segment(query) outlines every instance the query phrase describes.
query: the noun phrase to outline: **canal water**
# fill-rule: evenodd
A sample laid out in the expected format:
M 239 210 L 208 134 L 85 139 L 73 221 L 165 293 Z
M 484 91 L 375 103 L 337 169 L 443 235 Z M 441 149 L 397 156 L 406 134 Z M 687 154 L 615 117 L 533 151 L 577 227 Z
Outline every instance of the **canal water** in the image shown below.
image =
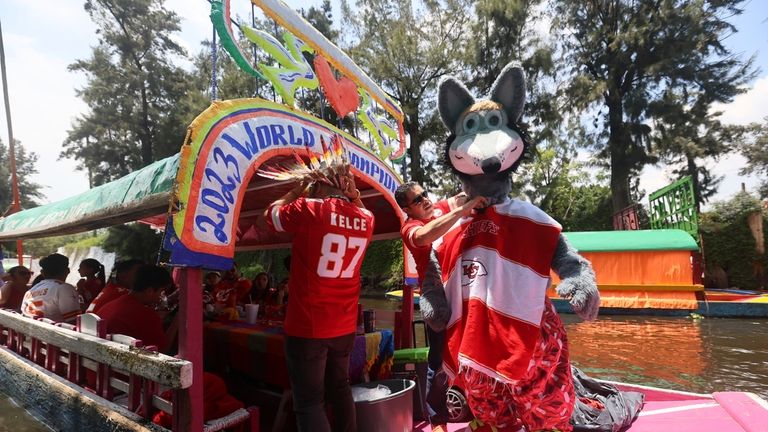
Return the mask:
M 603 316 L 594 322 L 583 322 L 574 315 L 561 315 L 567 328 L 572 362 L 594 377 L 694 392 L 709 393 L 715 391 L 751 391 L 768 400 L 768 319 L 733 319 L 632 316 Z M 0 392 L 0 431 L 42 432 L 50 430 L 35 420 Z M 366 298 L 361 300 L 366 308 L 391 311 L 377 314 L 376 323 L 379 328 L 392 328 L 393 311 L 399 307 L 399 303 L 387 300 Z M 417 342 L 423 343 L 423 336 L 417 334 Z
M 693 392 L 708 393 L 715 391 L 751 391 L 768 400 L 768 319 L 741 319 L 634 316 L 602 316 L 595 322 L 582 322 L 576 315 L 562 314 L 567 329 L 572 362 L 593 377 Z M 362 299 L 365 307 L 393 310 L 399 307 L 397 302 L 379 299 Z M 382 322 L 377 318 L 377 326 L 392 327 L 389 316 Z M 417 333 L 417 343 L 424 339 Z
M 52 430 L 36 420 L 27 412 L 16 404 L 0 390 L 0 432 L 49 432 Z

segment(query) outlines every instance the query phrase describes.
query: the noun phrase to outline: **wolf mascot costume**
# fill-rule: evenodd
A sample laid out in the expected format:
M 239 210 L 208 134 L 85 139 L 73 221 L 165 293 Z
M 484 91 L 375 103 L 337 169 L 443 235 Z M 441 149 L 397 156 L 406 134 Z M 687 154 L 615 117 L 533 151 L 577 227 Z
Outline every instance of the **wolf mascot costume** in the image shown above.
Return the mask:
M 447 335 L 444 363 L 446 371 L 464 391 L 475 419 L 470 426 L 474 430 L 507 431 L 572 430 L 569 421 L 574 404 L 574 393 L 565 330 L 546 293 L 552 269 L 560 278 L 556 293 L 570 301 L 574 311 L 585 320 L 596 319 L 600 298 L 590 264 L 569 245 L 558 222 L 530 203 L 509 198 L 511 173 L 516 169 L 529 145 L 517 124 L 525 103 L 525 86 L 522 68 L 511 64 L 504 68 L 491 89 L 490 99 L 477 101 L 459 81 L 451 77 L 440 82 L 438 104 L 441 118 L 450 132 L 445 151 L 446 161 L 458 176 L 468 197 L 483 196 L 489 198 L 489 207 L 456 223 L 447 234 L 433 243 L 433 266 L 425 276 L 421 305 L 425 318 L 435 330 L 445 327 Z

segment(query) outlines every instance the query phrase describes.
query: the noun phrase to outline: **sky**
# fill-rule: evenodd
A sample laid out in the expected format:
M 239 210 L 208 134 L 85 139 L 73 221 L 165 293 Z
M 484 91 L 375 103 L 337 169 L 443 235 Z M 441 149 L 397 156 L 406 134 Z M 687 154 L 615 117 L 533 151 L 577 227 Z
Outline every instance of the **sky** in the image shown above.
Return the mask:
M 76 89 L 86 86 L 85 77 L 80 73 L 68 72 L 67 66 L 77 60 L 88 58 L 96 42 L 95 27 L 83 8 L 83 0 L 1 0 L 0 13 L 5 49 L 13 132 L 14 138 L 39 155 L 38 173 L 32 180 L 43 187 L 44 203 L 56 201 L 84 191 L 88 188 L 87 173 L 78 170 L 75 160 L 59 159 L 63 141 L 74 119 L 87 111 L 87 107 L 76 95 Z M 750 0 L 745 5 L 745 12 L 731 21 L 739 31 L 725 40 L 726 45 L 744 57 L 755 56 L 755 65 L 762 70 L 746 91 L 731 103 L 717 108 L 724 112 L 723 118 L 727 123 L 742 124 L 760 121 L 768 115 L 768 3 L 763 0 Z M 209 19 L 209 3 L 205 0 L 166 0 L 166 7 L 180 14 L 182 31 L 177 39 L 190 55 L 200 51 L 200 42 L 211 37 L 212 29 Z M 748 191 L 756 191 L 757 177 L 739 176 L 738 171 L 746 162 L 741 156 L 734 154 L 707 163 L 715 173 L 726 176 L 714 200 L 726 200 L 741 188 L 744 182 Z M 646 167 L 641 178 L 641 188 L 649 193 L 670 183 L 667 167 Z M 250 2 L 246 0 L 232 0 L 233 12 L 245 18 L 250 12 Z M 289 0 L 289 6 L 306 8 L 320 5 L 322 0 Z M 6 121 L 0 121 L 0 136 L 4 143 L 9 142 Z M 340 19 L 338 8 L 334 8 L 334 19 L 338 25 Z

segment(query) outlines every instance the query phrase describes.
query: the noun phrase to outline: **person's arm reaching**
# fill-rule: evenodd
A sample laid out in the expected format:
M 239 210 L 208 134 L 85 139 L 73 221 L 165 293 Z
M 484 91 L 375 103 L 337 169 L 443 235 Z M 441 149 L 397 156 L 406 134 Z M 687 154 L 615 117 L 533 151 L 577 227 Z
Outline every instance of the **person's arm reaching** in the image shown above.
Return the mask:
M 354 179 L 354 175 L 350 172 L 346 178 L 346 183 L 343 192 L 345 196 L 349 199 L 351 203 L 355 204 L 358 208 L 365 208 L 364 204 L 362 203 L 360 190 L 356 188 L 356 184 Z
M 270 205 L 264 212 L 264 218 L 269 217 L 269 209 L 275 206 L 280 207 L 291 203 L 295 201 L 303 195 L 306 189 L 309 184 L 307 181 L 300 181 L 288 192 Z
M 473 209 L 487 207 L 487 198 L 480 196 L 466 202 L 462 205 L 414 230 L 411 236 L 411 240 L 414 245 L 418 247 L 424 247 L 429 245 L 443 235 L 461 218 L 470 215 Z
M 267 229 L 267 224 L 266 220 L 271 217 L 270 212 L 275 206 L 280 207 L 291 203 L 295 201 L 303 195 L 309 185 L 309 181 L 303 180 L 297 183 L 292 189 L 277 200 L 271 204 L 267 206 L 262 215 L 257 220 L 256 225 L 258 229 Z
M 450 211 L 458 207 L 459 207 L 467 202 L 467 195 L 463 192 L 461 192 L 447 199 L 446 201 L 448 204 Z

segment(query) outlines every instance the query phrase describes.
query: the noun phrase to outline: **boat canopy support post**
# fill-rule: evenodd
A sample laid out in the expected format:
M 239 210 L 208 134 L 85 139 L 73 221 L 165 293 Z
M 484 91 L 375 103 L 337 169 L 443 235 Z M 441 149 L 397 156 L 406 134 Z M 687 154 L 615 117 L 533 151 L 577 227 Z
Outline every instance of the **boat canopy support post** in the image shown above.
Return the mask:
M 401 318 L 400 331 L 400 349 L 413 348 L 415 343 L 412 330 L 413 326 L 414 310 L 414 296 L 413 287 L 404 283 L 403 288 L 402 305 L 400 317 Z
M 200 268 L 174 268 L 174 280 L 180 292 L 178 319 L 182 320 L 179 324 L 179 357 L 192 363 L 193 369 L 193 379 L 192 384 L 187 390 L 175 392 L 174 402 L 173 431 L 196 432 L 203 432 L 203 342 L 202 319 L 203 315 L 202 304 L 202 273 Z

